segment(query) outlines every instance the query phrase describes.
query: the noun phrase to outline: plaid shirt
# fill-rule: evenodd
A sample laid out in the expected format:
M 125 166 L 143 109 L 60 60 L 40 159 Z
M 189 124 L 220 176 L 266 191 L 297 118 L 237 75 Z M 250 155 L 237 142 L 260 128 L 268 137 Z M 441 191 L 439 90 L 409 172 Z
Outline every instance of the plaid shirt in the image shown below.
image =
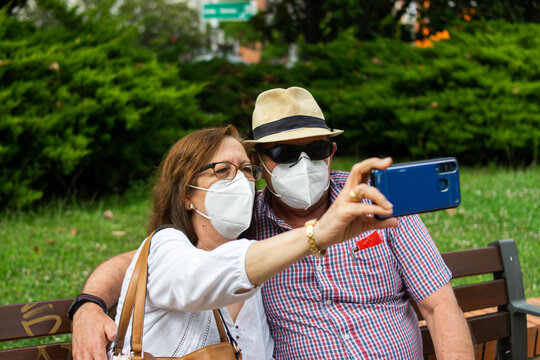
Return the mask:
M 424 225 L 418 216 L 399 217 L 399 227 L 364 233 L 357 237 L 329 248 L 327 256 L 322 258 L 308 256 L 268 281 L 262 289 L 263 299 L 272 335 L 275 341 L 274 356 L 278 359 L 423 359 L 422 344 L 417 317 L 409 302 L 410 297 L 417 301 L 424 299 L 449 281 L 451 275 Z M 276 217 L 268 202 L 269 194 L 266 189 L 257 193 L 257 238 L 264 239 L 291 229 L 287 223 Z M 333 203 L 348 177 L 347 172 L 331 171 L 330 194 Z

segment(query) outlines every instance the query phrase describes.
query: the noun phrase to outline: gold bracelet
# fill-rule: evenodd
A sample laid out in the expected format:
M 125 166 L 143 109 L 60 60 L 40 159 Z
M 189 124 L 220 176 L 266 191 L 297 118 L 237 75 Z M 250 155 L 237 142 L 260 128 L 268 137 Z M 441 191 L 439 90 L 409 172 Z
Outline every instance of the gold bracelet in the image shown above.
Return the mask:
M 306 235 L 309 246 L 309 248 L 312 254 L 317 257 L 322 257 L 326 256 L 327 252 L 325 248 L 325 250 L 320 250 L 316 244 L 315 240 L 314 231 L 314 226 L 318 221 L 317 219 L 313 219 L 311 220 L 310 220 L 305 223 L 305 227 Z

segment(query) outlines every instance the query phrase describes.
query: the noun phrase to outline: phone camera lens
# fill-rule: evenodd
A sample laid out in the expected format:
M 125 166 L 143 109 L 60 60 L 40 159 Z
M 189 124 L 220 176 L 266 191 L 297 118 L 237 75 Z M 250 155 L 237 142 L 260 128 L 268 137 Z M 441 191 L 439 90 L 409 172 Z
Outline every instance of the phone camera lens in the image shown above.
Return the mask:
M 437 187 L 439 191 L 444 191 L 448 190 L 449 183 L 447 179 L 445 178 L 440 178 L 437 183 Z
M 455 163 L 443 163 L 445 164 L 441 164 L 439 168 L 438 166 L 437 169 L 438 171 L 440 168 L 440 172 L 445 172 L 452 171 L 456 169 L 456 167 Z

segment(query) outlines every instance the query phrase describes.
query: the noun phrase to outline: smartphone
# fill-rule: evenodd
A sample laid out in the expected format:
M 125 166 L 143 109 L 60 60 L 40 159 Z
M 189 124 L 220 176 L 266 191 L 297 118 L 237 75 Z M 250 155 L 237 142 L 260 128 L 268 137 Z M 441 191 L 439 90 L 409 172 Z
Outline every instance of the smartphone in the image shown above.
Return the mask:
M 400 216 L 428 212 L 457 207 L 460 203 L 459 169 L 457 160 L 452 157 L 394 164 L 385 170 L 371 170 L 371 185 L 377 187 L 382 194 L 393 204 L 393 216 Z

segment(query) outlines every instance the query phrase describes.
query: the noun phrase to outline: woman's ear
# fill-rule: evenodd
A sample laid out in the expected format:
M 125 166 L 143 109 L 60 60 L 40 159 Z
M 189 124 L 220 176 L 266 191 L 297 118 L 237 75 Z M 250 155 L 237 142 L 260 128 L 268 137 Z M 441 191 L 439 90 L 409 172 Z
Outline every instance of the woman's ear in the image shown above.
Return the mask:
M 193 202 L 190 196 L 187 195 L 190 193 L 190 191 L 188 191 L 188 194 L 186 194 L 186 197 L 184 201 L 184 207 L 186 211 L 189 211 L 193 209 Z

